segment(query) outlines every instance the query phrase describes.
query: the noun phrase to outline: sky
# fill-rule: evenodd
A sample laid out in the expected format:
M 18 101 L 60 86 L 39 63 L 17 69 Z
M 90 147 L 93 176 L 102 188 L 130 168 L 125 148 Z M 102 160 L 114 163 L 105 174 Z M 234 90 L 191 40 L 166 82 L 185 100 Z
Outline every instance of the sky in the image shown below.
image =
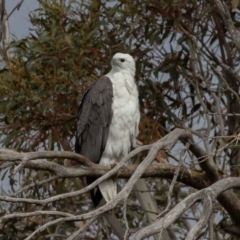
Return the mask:
M 15 10 L 13 14 L 11 16 L 9 20 L 10 30 L 11 33 L 17 36 L 19 39 L 26 36 L 28 34 L 30 26 L 31 26 L 29 20 L 28 14 L 33 10 L 37 8 L 38 8 L 39 4 L 37 0 L 24 0 L 19 10 Z M 7 0 L 5 1 L 6 5 L 6 9 L 8 15 L 12 10 L 20 1 L 21 0 Z

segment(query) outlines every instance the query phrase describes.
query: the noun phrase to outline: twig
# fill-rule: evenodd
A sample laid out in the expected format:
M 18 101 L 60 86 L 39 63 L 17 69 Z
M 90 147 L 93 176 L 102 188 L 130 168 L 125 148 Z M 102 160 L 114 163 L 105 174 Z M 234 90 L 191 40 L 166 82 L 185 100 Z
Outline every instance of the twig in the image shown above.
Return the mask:
M 124 240 L 127 240 L 128 239 L 129 227 L 129 226 L 127 218 L 127 200 L 125 200 L 123 206 L 123 211 L 124 209 L 123 215 L 126 227 L 126 230 L 124 236 Z
M 38 182 L 34 182 L 26 186 L 21 188 L 17 191 L 9 195 L 10 197 L 14 197 L 23 192 L 24 191 L 29 190 L 30 188 L 38 186 L 38 187 L 52 181 L 59 179 L 59 177 L 57 176 L 53 176 L 51 177 L 50 177 L 44 180 Z
M 209 239 L 214 240 L 214 213 L 212 212 L 210 217 L 209 220 Z
M 175 184 L 176 184 L 178 176 L 179 176 L 179 173 L 184 160 L 184 156 L 189 147 L 189 142 L 187 142 L 186 145 L 186 147 L 181 151 L 179 163 L 174 174 L 174 176 L 171 183 L 168 193 L 168 203 L 164 211 L 163 211 L 156 217 L 159 218 L 165 215 L 165 213 L 169 211 L 171 204 L 171 198 Z
M 12 14 L 13 14 L 15 10 L 19 10 L 24 1 L 25 0 L 20 0 L 20 1 L 11 11 L 8 15 L 7 14 L 6 20 L 8 20 Z
M 91 225 L 97 220 L 98 216 L 96 217 L 95 217 L 87 221 L 87 223 L 81 228 L 75 232 L 69 237 L 65 240 L 73 240 L 77 238 L 78 236 L 78 238 L 81 237 L 82 240 L 83 236 L 80 236 L 79 235 L 85 232 L 90 225 Z

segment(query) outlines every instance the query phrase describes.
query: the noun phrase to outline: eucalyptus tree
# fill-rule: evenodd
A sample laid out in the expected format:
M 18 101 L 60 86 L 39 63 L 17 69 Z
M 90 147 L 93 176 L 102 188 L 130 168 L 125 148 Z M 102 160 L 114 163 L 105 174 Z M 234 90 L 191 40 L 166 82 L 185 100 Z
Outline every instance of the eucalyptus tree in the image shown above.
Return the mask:
M 163 238 L 212 239 L 237 239 L 240 234 L 239 228 L 240 204 L 238 191 L 225 191 L 239 186 L 239 115 L 240 111 L 239 90 L 239 57 L 240 47 L 238 34 L 239 20 L 239 10 L 238 1 L 202 0 L 177 1 L 173 0 L 125 1 L 83 1 L 79 0 L 67 1 L 41 0 L 39 8 L 28 14 L 32 26 L 27 37 L 6 42 L 8 16 L 4 8 L 4 1 L 1 2 L 1 35 L 0 108 L 1 146 L 8 149 L 0 149 L 1 175 L 4 185 L 9 181 L 10 186 L 6 193 L 2 191 L 0 209 L 1 214 L 0 239 L 40 239 L 42 235 L 50 238 L 71 239 L 80 234 L 92 238 L 117 239 L 117 233 L 111 230 L 101 219 L 99 210 L 93 209 L 87 193 L 79 194 L 79 190 L 84 188 L 78 177 L 94 174 L 101 176 L 109 170 L 89 164 L 87 160 L 72 154 L 76 128 L 78 104 L 84 93 L 97 77 L 108 72 L 110 59 L 117 52 L 127 52 L 134 56 L 137 65 L 136 78 L 139 88 L 141 107 L 140 140 L 144 145 L 133 152 L 132 163 L 121 170 L 113 168 L 118 178 L 127 178 L 119 183 L 119 200 L 102 208 L 107 212 L 112 209 L 123 227 L 125 239 L 132 238 L 138 239 L 149 236 L 155 237 L 165 229 Z M 133 188 L 134 179 L 128 180 L 132 174 L 142 173 L 145 178 Z M 138 193 L 142 193 L 142 200 L 137 200 Z M 45 158 L 49 161 L 33 160 L 37 158 Z M 187 206 L 181 212 L 181 203 Z M 60 194 L 69 194 L 61 199 Z

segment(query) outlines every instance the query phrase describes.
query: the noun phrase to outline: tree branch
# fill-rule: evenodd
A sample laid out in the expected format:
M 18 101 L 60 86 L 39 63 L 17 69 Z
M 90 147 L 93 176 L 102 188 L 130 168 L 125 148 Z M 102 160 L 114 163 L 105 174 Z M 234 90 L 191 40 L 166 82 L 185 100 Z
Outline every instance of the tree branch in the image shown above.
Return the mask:
M 228 8 L 224 1 L 217 0 L 213 0 L 214 4 L 215 3 L 220 14 L 226 27 L 232 38 L 232 40 L 234 44 L 240 53 L 240 44 L 239 31 L 237 31 L 235 27 L 231 18 L 231 16 Z
M 79 239 L 83 239 L 82 233 L 83 235 L 84 231 L 86 231 L 88 227 L 96 221 L 98 217 L 94 217 L 96 218 L 93 218 L 89 220 L 88 221 L 83 227 L 79 229 L 75 232 L 68 238 L 66 239 L 68 240 L 72 240 L 77 239 L 75 240 Z
M 200 226 L 207 222 L 207 221 L 211 215 L 212 211 L 212 204 L 216 200 L 217 196 L 228 189 L 234 188 L 236 187 L 240 187 L 240 178 L 229 178 L 223 179 L 214 184 L 207 188 L 194 193 L 187 197 L 174 207 L 170 212 L 160 219 L 156 220 L 155 222 L 148 226 L 141 229 L 134 235 L 133 239 L 138 240 L 151 235 L 155 234 L 164 230 L 178 218 L 183 213 L 188 209 L 195 203 L 200 200 L 204 202 L 204 208 L 206 208 L 203 213 L 199 221 L 195 227 L 190 231 L 187 239 L 196 239 L 199 234 Z M 196 234 L 193 238 L 192 234 Z M 207 206 L 211 202 L 208 208 Z
M 225 223 L 221 223 L 220 226 L 221 229 L 226 232 L 230 234 L 233 234 L 239 237 L 240 237 L 240 230 L 238 226 L 232 224 L 230 225 Z
M 194 142 L 192 138 L 191 140 L 191 144 L 189 148 L 190 150 L 195 156 L 198 160 L 201 167 L 206 173 L 211 183 L 217 182 L 221 177 L 219 173 L 218 172 L 218 168 L 210 162 L 208 158 L 206 153 L 196 144 Z M 240 224 L 240 202 L 237 196 L 231 191 L 226 191 L 217 198 L 220 203 L 225 209 L 229 214 L 232 219 L 236 224 L 236 225 Z
M 2 217 L 1 218 L 1 222 L 4 223 L 8 220 L 10 219 L 17 218 L 21 218 L 30 217 L 38 215 L 50 215 L 57 216 L 68 217 L 72 217 L 75 215 L 64 212 L 56 211 L 36 211 L 34 212 L 22 213 L 18 213 L 6 215 Z

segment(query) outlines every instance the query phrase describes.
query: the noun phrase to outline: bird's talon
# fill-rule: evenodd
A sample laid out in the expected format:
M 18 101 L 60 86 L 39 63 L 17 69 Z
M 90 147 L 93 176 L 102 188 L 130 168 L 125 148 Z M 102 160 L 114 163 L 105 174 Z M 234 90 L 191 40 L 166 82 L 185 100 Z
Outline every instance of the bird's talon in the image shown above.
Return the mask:
M 114 160 L 111 160 L 109 164 L 110 164 L 111 168 L 114 168 L 117 164 L 118 163 Z

